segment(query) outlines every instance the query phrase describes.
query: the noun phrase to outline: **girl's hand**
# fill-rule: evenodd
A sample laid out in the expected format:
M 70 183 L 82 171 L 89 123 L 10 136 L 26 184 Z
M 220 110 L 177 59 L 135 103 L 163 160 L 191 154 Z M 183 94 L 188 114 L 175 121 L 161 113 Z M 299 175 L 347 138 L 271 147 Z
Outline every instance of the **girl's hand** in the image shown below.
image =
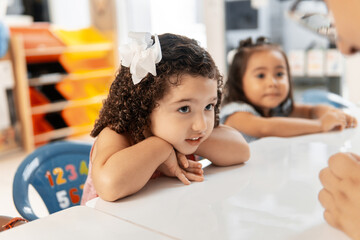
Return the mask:
M 177 153 L 173 150 L 168 159 L 159 166 L 158 169 L 161 172 L 165 175 L 171 177 L 176 177 L 182 182 L 186 185 L 190 185 L 190 181 L 199 181 L 197 182 L 203 181 L 203 177 L 202 174 L 200 175 L 193 173 L 197 168 L 196 167 L 195 168 L 193 163 L 188 163 L 187 167 L 188 165 L 189 170 L 187 169 L 183 169 L 179 166 L 178 159 Z M 180 155 L 178 156 L 182 159 L 180 161 L 183 163 L 187 162 L 183 159 L 184 155 Z
M 355 128 L 357 125 L 357 119 L 354 117 L 346 113 L 342 110 L 338 109 L 334 108 L 336 109 L 332 109 L 331 111 L 336 113 L 343 117 L 344 119 L 345 117 L 346 124 L 345 128 Z
M 346 128 L 353 128 L 357 127 L 357 119 L 354 117 L 345 113 L 344 112 L 346 119 Z
M 195 161 L 188 159 L 187 158 L 184 154 L 177 152 L 177 156 L 178 162 L 181 168 L 186 171 L 189 172 L 196 174 L 199 176 L 203 176 L 202 164 L 196 161 Z
M 334 129 L 343 130 L 347 125 L 347 121 L 346 114 L 341 111 L 328 111 L 319 119 L 321 123 L 321 127 L 323 132 L 327 132 L 332 130 Z

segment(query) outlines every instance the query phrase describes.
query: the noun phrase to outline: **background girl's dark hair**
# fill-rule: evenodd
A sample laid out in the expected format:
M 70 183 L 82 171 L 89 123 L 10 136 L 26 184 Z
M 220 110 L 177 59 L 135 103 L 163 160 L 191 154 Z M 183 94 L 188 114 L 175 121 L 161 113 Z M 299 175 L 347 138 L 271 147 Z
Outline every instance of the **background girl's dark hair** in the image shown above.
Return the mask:
M 150 125 L 150 114 L 156 106 L 156 102 L 164 97 L 171 85 L 177 85 L 181 84 L 181 75 L 188 74 L 194 76 L 202 76 L 217 81 L 218 89 L 217 94 L 218 100 L 215 106 L 215 128 L 219 123 L 219 107 L 221 102 L 222 92 L 222 77 L 212 58 L 208 52 L 198 45 L 197 41 L 183 36 L 166 33 L 158 36 L 160 42 L 162 54 L 162 60 L 156 65 L 157 77 L 149 73 L 141 82 L 136 85 L 133 84 L 129 68 L 122 66 L 110 88 L 109 94 L 107 98 L 104 102 L 98 118 L 92 131 L 91 136 L 96 137 L 106 126 L 120 134 L 129 134 L 134 143 L 139 142 L 144 139 L 144 130 L 148 130 Z M 171 82 L 169 77 L 176 77 L 171 79 Z
M 223 105 L 232 102 L 243 102 L 247 103 L 251 105 L 264 117 L 264 112 L 258 107 L 252 104 L 247 98 L 244 92 L 243 87 L 243 79 L 247 66 L 249 60 L 252 54 L 256 52 L 270 50 L 275 50 L 280 52 L 283 56 L 286 63 L 286 69 L 288 74 L 289 86 L 289 92 L 285 100 L 276 108 L 276 112 L 284 115 L 288 115 L 292 112 L 293 108 L 293 102 L 292 83 L 290 70 L 289 66 L 288 59 L 285 53 L 279 45 L 272 43 L 265 37 L 259 37 L 254 43 L 251 38 L 240 41 L 239 46 L 231 64 L 230 65 L 228 74 L 228 78 L 225 84 L 224 91 L 225 89 Z M 274 111 L 270 111 L 270 116 L 274 115 Z

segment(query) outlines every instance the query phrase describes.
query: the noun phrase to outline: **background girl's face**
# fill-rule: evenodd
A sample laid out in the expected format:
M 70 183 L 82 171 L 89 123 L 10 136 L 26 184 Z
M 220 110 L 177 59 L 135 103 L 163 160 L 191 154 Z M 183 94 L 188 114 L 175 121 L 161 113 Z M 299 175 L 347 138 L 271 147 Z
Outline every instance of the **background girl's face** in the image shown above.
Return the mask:
M 198 147 L 211 133 L 214 127 L 215 116 L 214 107 L 217 102 L 217 81 L 200 76 L 183 75 L 181 78 L 181 84 L 177 86 L 171 85 L 169 90 L 161 100 L 157 102 L 158 106 L 153 111 L 150 116 L 151 124 L 151 130 L 152 134 L 161 138 L 172 144 L 177 151 L 184 154 L 191 154 L 195 152 Z
M 247 99 L 254 105 L 262 109 L 267 116 L 270 110 L 271 109 L 277 107 L 285 100 L 289 92 L 289 81 L 286 62 L 282 54 L 276 50 L 260 50 L 251 55 L 248 60 L 246 70 L 243 77 L 243 89 Z

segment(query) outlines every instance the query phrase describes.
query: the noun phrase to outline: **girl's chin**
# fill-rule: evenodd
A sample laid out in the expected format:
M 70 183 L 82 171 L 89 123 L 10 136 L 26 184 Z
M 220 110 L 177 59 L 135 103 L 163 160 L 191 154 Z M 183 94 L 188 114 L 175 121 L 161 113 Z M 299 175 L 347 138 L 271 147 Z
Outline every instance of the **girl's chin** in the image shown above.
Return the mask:
M 188 149 L 180 149 L 180 150 L 176 148 L 174 149 L 179 153 L 180 153 L 184 155 L 188 155 L 195 154 L 193 153 L 197 150 L 197 146 L 196 148 Z

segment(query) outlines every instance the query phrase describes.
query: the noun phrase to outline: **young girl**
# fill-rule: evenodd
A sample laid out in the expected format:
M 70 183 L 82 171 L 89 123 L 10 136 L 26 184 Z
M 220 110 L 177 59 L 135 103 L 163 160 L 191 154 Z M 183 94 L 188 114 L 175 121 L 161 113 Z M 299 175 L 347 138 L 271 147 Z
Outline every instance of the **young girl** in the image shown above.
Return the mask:
M 103 200 L 113 201 L 137 192 L 152 178 L 161 175 L 176 177 L 185 184 L 190 184 L 190 181 L 203 181 L 203 173 L 201 164 L 186 157 L 186 155 L 195 154 L 208 159 L 215 165 L 224 166 L 242 163 L 249 159 L 249 147 L 239 132 L 226 126 L 219 126 L 218 116 L 221 93 L 222 78 L 214 62 L 209 53 L 199 46 L 196 41 L 182 36 L 171 34 L 165 34 L 153 37 L 149 34 L 132 33 L 133 42 L 119 50 L 122 56 L 122 66 L 113 83 L 91 135 L 97 138 L 93 146 L 90 158 L 89 175 L 84 187 L 82 204 L 99 195 Z
M 254 44 L 250 38 L 241 41 L 230 67 L 228 79 L 225 85 L 226 90 L 223 107 L 220 116 L 221 122 L 240 131 L 248 142 L 264 137 L 270 136 L 287 137 L 313 133 L 324 132 L 330 131 L 336 129 L 340 130 L 350 127 L 355 127 L 357 123 L 356 119 L 340 110 L 329 106 L 323 105 L 312 106 L 294 103 L 292 95 L 290 71 L 288 61 L 286 56 L 282 49 L 277 45 L 269 43 L 266 38 L 260 36 Z

